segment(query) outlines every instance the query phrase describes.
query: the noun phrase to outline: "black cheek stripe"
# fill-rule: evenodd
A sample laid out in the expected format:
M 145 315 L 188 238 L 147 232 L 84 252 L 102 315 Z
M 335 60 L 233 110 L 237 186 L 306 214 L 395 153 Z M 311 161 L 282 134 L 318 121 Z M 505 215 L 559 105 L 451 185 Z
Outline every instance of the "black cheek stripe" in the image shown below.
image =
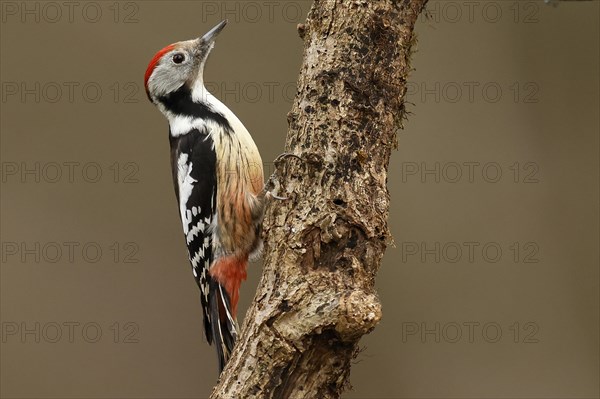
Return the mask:
M 163 104 L 166 109 L 176 115 L 188 116 L 205 120 L 212 120 L 221 126 L 225 132 L 229 133 L 234 132 L 228 120 L 221 114 L 212 110 L 210 107 L 203 103 L 193 101 L 191 91 L 187 85 L 184 85 L 176 91 L 160 97 L 159 96 L 158 101 Z

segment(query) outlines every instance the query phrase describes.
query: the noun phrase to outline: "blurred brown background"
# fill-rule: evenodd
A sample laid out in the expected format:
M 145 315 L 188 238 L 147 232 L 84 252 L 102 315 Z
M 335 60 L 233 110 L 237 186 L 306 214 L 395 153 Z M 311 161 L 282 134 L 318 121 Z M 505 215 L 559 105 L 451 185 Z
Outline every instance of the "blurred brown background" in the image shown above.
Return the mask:
M 171 182 L 166 120 L 145 98 L 142 78 L 149 59 L 165 44 L 201 35 L 224 17 L 231 21 L 219 39 L 205 75 L 211 89 L 233 109 L 251 131 L 267 163 L 281 153 L 302 50 L 295 25 L 303 21 L 312 2 L 162 1 L 48 3 L 1 1 L 1 244 L 1 397 L 10 398 L 207 398 L 217 377 L 215 350 L 204 342 L 198 293 L 188 264 Z M 410 116 L 390 166 L 389 186 L 392 198 L 390 222 L 397 246 L 388 250 L 377 283 L 384 308 L 384 321 L 363 341 L 364 349 L 353 368 L 349 398 L 598 398 L 599 173 L 599 1 L 563 2 L 554 7 L 538 1 L 432 1 L 418 25 L 419 42 L 408 96 Z M 262 266 L 255 264 L 243 289 L 240 319 L 251 300 Z

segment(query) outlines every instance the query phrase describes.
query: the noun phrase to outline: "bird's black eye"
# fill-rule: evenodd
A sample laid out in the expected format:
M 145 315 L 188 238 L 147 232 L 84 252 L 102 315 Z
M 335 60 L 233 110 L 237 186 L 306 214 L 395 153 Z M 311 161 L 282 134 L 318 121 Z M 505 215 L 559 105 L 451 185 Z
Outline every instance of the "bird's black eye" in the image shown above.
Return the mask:
M 175 64 L 180 64 L 185 61 L 185 58 L 184 54 L 180 53 L 177 53 L 173 55 L 172 59 Z

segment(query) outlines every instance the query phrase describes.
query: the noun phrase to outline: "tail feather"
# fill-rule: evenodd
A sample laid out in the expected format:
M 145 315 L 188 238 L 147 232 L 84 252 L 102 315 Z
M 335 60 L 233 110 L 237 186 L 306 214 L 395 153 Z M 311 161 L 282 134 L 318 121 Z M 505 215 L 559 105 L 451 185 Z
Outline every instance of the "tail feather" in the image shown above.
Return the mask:
M 237 337 L 237 324 L 233 315 L 229 296 L 226 290 L 215 280 L 211 278 L 210 287 L 209 304 L 212 333 L 213 340 L 216 348 L 219 366 L 219 372 L 222 372 L 230 356 Z

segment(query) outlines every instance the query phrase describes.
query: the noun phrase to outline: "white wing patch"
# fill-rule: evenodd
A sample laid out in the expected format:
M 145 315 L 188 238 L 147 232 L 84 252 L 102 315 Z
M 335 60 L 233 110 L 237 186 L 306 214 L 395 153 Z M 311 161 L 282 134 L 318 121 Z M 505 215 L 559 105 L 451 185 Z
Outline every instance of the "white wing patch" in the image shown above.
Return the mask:
M 193 189 L 194 185 L 197 181 L 191 177 L 192 163 L 187 164 L 188 154 L 183 153 L 179 156 L 178 163 L 178 169 L 177 178 L 178 176 L 180 214 L 182 222 L 184 234 L 187 236 L 192 217 L 192 212 L 186 209 L 186 205 Z

